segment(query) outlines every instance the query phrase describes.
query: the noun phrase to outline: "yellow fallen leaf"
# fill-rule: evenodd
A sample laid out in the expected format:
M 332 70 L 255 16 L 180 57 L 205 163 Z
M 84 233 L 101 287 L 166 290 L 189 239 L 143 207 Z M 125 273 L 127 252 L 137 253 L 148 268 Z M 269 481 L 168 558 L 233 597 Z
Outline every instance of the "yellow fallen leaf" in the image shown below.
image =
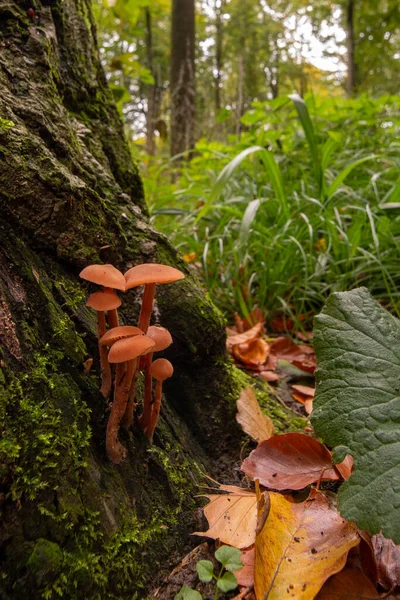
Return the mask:
M 269 439 L 274 434 L 274 427 L 270 418 L 266 415 L 262 413 L 255 394 L 253 390 L 249 387 L 241 391 L 237 404 L 238 412 L 236 416 L 237 421 L 245 432 L 256 441 L 258 442 Z
M 209 524 L 209 529 L 205 532 L 194 532 L 195 535 L 204 536 L 214 539 L 218 539 L 222 542 L 240 549 L 248 548 L 255 543 L 255 534 L 257 522 L 257 501 L 255 493 L 253 491 L 240 488 L 235 486 L 221 485 L 218 491 L 225 491 L 229 494 L 206 494 L 205 496 L 210 500 L 209 504 L 204 507 L 204 512 Z
M 357 545 L 360 539 L 353 524 L 345 521 L 329 504 L 325 496 L 320 492 L 312 490 L 308 499 L 301 503 L 295 503 L 291 497 L 276 493 L 269 493 L 270 505 L 268 518 L 256 538 L 255 563 L 255 597 L 260 600 L 282 600 L 282 598 L 301 600 L 312 600 L 329 577 L 343 568 L 350 548 Z

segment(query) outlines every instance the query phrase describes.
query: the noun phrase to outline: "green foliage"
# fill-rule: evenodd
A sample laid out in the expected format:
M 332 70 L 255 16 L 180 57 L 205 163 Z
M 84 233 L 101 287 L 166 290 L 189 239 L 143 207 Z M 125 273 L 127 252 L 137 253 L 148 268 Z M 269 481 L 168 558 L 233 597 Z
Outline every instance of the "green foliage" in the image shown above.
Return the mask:
M 196 563 L 196 568 L 200 581 L 204 583 L 209 583 L 214 579 L 216 586 L 214 600 L 218 600 L 219 590 L 225 593 L 233 590 L 237 587 L 238 583 L 236 578 L 234 572 L 240 570 L 243 566 L 241 559 L 241 552 L 236 548 L 224 545 L 219 548 L 215 553 L 215 557 L 221 565 L 221 567 L 218 573 L 214 573 L 214 566 L 212 562 L 208 560 L 201 560 Z M 179 593 L 176 595 L 174 600 L 201 600 L 201 595 L 196 591 L 192 590 L 186 586 L 183 586 Z
M 400 322 L 373 299 L 364 287 L 350 292 L 336 293 L 330 296 L 324 309 L 316 318 L 315 333 L 315 348 L 318 361 L 317 388 L 311 420 L 317 434 L 329 445 L 337 448 L 335 459 L 340 460 L 346 453 L 354 456 L 354 473 L 340 488 L 338 497 L 340 513 L 348 520 L 355 521 L 360 528 L 374 534 L 382 530 L 384 536 L 392 539 L 396 544 L 400 543 L 400 395 Z
M 202 600 L 202 597 L 200 593 L 187 587 L 188 586 L 183 586 L 179 592 L 175 597 L 174 600 Z
M 154 163 L 148 174 L 146 185 L 153 221 L 195 265 L 214 301 L 230 315 L 235 309 L 245 315 L 256 305 L 267 310 L 280 310 L 290 316 L 318 311 L 330 293 L 365 285 L 395 311 L 399 311 L 399 272 L 396 259 L 400 248 L 400 217 L 398 212 L 400 165 L 396 136 L 400 126 L 400 103 L 397 97 L 384 97 L 376 101 L 363 96 L 355 100 L 309 96 L 305 101 L 296 97 L 296 105 L 284 96 L 266 103 L 254 103 L 251 114 L 257 117 L 239 139 L 233 136 L 228 144 L 199 140 L 196 155 L 183 170 L 176 185 L 168 181 L 169 163 Z

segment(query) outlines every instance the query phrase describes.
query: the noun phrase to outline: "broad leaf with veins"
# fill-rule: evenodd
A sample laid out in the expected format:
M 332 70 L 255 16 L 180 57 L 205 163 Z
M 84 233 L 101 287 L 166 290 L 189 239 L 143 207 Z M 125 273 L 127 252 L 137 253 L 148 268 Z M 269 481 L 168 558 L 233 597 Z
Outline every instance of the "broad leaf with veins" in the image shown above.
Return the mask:
M 316 350 L 318 365 L 316 376 L 317 387 L 311 420 L 316 433 L 331 447 L 337 447 L 334 455 L 340 461 L 346 453 L 354 456 L 354 472 L 339 490 L 338 498 L 340 512 L 346 519 L 355 521 L 360 528 L 372 534 L 382 531 L 384 536 L 400 544 L 400 322 L 374 300 L 364 287 L 345 293 L 335 293 L 330 296 L 322 312 L 316 318 L 314 345 Z

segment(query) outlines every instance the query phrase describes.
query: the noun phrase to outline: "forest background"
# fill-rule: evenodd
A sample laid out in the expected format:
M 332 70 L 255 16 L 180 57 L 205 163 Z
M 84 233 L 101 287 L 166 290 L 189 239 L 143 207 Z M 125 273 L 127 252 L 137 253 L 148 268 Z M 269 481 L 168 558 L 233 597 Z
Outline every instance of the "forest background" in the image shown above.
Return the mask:
M 243 0 L 104 0 L 94 2 L 102 60 L 121 114 L 133 154 L 140 163 L 152 219 L 158 229 L 165 232 L 204 281 L 215 303 L 230 314 L 236 310 L 245 317 L 256 305 L 302 323 L 309 312 L 315 314 L 329 293 L 364 285 L 398 313 L 398 271 L 395 260 L 399 242 L 399 110 L 398 85 L 400 70 L 400 8 L 396 0 L 287 1 Z

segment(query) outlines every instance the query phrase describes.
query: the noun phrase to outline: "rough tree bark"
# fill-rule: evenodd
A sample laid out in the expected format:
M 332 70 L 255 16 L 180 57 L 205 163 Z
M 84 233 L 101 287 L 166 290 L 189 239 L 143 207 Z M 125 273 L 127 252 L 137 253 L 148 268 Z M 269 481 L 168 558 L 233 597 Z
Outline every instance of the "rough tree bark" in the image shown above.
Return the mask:
M 226 357 L 223 320 L 166 239 L 149 226 L 141 181 L 123 137 L 123 129 L 99 62 L 90 0 L 36 0 L 33 8 L 24 1 L 0 1 L 0 486 L 0 598 L 19 600 L 46 598 L 127 599 L 146 597 L 146 586 L 168 567 L 168 558 L 179 557 L 188 539 L 195 500 L 194 491 L 201 478 L 200 469 L 213 473 L 214 459 L 223 451 L 237 452 L 239 433 L 233 418 L 236 397 L 241 384 Z M 79 269 L 92 262 L 111 262 L 122 270 L 142 261 L 166 262 L 186 271 L 186 280 L 160 289 L 154 318 L 171 331 L 175 343 L 166 355 L 175 366 L 175 375 L 166 387 L 166 398 L 152 448 L 138 430 L 122 438 L 129 451 L 127 461 L 115 468 L 106 460 L 104 442 L 108 410 L 99 392 L 96 317 L 84 305 L 88 287 L 78 279 Z M 136 323 L 139 307 L 138 295 L 133 290 L 123 296 L 123 322 Z M 94 358 L 93 368 L 87 373 L 88 359 Z
M 194 50 L 195 40 L 195 0 L 173 0 L 172 5 L 171 36 L 171 58 L 170 81 L 171 113 L 170 149 L 171 157 L 190 150 L 194 147 L 195 115 L 195 54 Z
M 355 56 L 355 45 L 354 22 L 354 12 L 355 4 L 354 0 L 347 0 L 346 9 L 346 34 L 347 56 L 347 78 L 346 87 L 347 95 L 350 97 L 354 96 L 357 84 L 357 68 Z

